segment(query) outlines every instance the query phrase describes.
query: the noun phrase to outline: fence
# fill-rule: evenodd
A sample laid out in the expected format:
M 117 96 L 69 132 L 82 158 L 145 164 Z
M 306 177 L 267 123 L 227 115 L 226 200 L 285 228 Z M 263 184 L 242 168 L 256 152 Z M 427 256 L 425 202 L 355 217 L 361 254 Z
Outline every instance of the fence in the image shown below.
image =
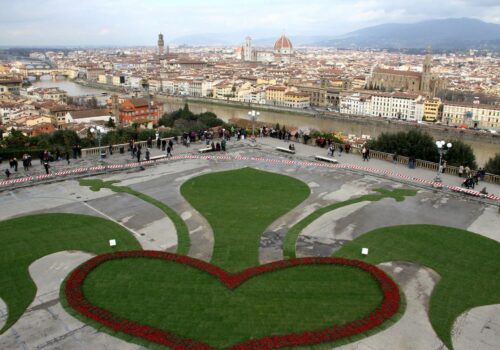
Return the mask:
M 106 146 L 82 149 L 82 157 L 93 156 L 99 157 L 100 154 L 108 154 L 110 149 L 110 145 Z M 123 144 L 119 144 L 111 145 L 111 149 L 113 153 L 118 153 L 122 149 L 128 151 L 129 146 L 128 142 Z M 145 148 L 147 144 L 147 141 L 137 141 L 133 143 Z M 170 140 L 174 141 L 175 137 L 171 137 L 167 138 L 163 138 L 160 140 L 168 142 Z M 156 139 L 152 141 L 154 146 L 156 146 Z

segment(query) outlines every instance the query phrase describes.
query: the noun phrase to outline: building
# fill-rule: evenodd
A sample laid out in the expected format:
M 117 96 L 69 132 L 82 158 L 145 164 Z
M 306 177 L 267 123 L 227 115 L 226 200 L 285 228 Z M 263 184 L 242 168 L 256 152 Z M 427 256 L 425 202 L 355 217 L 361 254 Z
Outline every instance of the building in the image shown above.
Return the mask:
M 251 37 L 247 36 L 245 40 L 245 43 L 242 49 L 242 58 L 243 60 L 248 62 L 252 61 L 256 61 L 256 58 L 255 51 L 252 47 L 252 41 Z
M 151 106 L 149 107 L 147 98 L 130 98 L 132 99 L 127 99 L 120 105 L 119 109 L 120 121 L 122 125 L 129 125 L 134 123 L 151 125 L 156 124 L 163 113 L 163 108 L 162 104 L 151 101 Z
M 448 125 L 453 125 L 457 126 L 464 125 L 468 127 L 475 128 L 500 130 L 500 105 L 488 105 L 477 103 L 459 103 L 445 102 L 443 106 L 442 121 Z
M 164 40 L 163 35 L 161 32 L 158 37 L 158 54 L 160 57 L 164 55 Z
M 21 77 L 13 76 L 0 76 L 0 95 L 3 94 L 10 94 L 19 95 L 20 93 L 21 88 L 23 80 Z
M 392 93 L 373 93 L 371 99 L 371 115 L 374 116 L 393 119 L 398 119 L 414 121 L 416 120 L 416 116 L 415 112 L 416 104 L 422 98 L 419 94 L 399 93 L 394 92 Z
M 284 99 L 283 103 L 285 107 L 293 108 L 297 108 L 301 109 L 310 107 L 310 98 L 308 94 L 306 93 L 294 91 L 289 91 L 284 94 Z
M 271 86 L 266 89 L 266 104 L 271 105 L 280 106 L 284 106 L 286 87 L 282 86 Z
M 107 109 L 88 109 L 86 110 L 81 110 L 71 111 L 66 114 L 64 124 L 73 123 L 79 123 L 100 122 L 108 122 L 110 118 L 115 119 L 112 117 Z
M 437 90 L 441 89 L 446 87 L 446 81 L 432 72 L 432 57 L 430 49 L 429 49 L 423 64 L 422 72 L 418 72 L 406 70 L 387 69 L 374 66 L 370 74 L 367 78 L 366 87 L 371 90 L 392 91 L 421 92 L 434 96 Z
M 442 108 L 442 104 L 440 99 L 438 98 L 429 98 L 424 101 L 423 106 L 423 113 L 422 120 L 428 122 L 435 122 L 441 119 Z
M 292 62 L 294 57 L 294 51 L 293 46 L 290 40 L 283 34 L 275 43 L 274 48 L 275 62 L 283 63 L 288 64 Z
M 354 115 L 367 116 L 371 115 L 371 95 L 367 94 L 363 94 L 358 92 L 350 93 L 352 92 L 345 92 L 340 94 L 340 100 L 339 109 L 341 113 Z

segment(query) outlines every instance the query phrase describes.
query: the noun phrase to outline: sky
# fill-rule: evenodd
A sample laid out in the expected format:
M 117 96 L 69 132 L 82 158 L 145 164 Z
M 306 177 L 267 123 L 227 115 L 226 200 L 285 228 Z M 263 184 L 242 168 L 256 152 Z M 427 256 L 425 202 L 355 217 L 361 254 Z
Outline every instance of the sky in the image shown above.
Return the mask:
M 277 37 L 284 32 L 288 35 L 338 35 L 369 26 L 385 23 L 412 23 L 424 20 L 455 17 L 473 17 L 487 22 L 500 24 L 500 0 L 270 0 L 0 0 L 0 46 L 41 46 L 45 45 L 78 46 L 94 45 L 131 46 L 154 46 L 159 32 L 164 34 L 166 44 L 187 36 L 203 34 L 221 36 L 241 37 L 242 42 L 247 34 L 256 39 Z

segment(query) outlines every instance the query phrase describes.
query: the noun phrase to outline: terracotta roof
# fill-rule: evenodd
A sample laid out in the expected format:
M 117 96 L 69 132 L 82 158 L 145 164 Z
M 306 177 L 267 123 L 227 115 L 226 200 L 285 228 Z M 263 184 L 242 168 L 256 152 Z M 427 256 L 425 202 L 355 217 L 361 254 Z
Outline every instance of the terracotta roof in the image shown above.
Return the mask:
M 129 100 L 134 106 L 136 108 L 141 107 L 148 106 L 148 102 L 146 98 L 133 98 Z
M 500 105 L 492 105 L 482 104 L 478 104 L 463 102 L 446 102 L 445 101 L 444 106 L 456 106 L 474 108 L 483 109 L 496 110 L 500 110 Z
M 388 74 L 405 76 L 420 77 L 422 76 L 422 73 L 418 72 L 409 71 L 405 71 L 390 69 L 377 68 L 373 71 L 376 73 L 381 73 Z
M 284 35 L 282 35 L 276 42 L 274 46 L 274 50 L 288 49 L 292 49 L 293 47 L 289 39 Z
M 80 119 L 85 118 L 96 117 L 109 116 L 109 113 L 107 109 L 91 109 L 87 110 L 75 111 L 71 112 L 71 115 L 73 119 Z

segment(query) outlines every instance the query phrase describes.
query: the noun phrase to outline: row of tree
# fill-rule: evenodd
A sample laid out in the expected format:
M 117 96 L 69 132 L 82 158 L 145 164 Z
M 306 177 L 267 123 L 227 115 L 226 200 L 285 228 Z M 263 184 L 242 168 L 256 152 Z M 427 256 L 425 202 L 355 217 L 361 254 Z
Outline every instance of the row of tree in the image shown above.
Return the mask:
M 439 152 L 434 140 L 431 135 L 420 130 L 411 130 L 407 132 L 389 133 L 383 133 L 376 139 L 368 141 L 367 146 L 371 149 L 388 153 L 397 154 L 403 156 L 411 157 L 432 162 L 439 162 Z M 477 169 L 476 158 L 471 146 L 459 140 L 451 140 L 452 147 L 448 149 L 444 157 L 448 165 L 457 166 L 468 166 L 472 169 Z M 489 159 L 485 167 L 487 172 L 500 175 L 500 153 Z

